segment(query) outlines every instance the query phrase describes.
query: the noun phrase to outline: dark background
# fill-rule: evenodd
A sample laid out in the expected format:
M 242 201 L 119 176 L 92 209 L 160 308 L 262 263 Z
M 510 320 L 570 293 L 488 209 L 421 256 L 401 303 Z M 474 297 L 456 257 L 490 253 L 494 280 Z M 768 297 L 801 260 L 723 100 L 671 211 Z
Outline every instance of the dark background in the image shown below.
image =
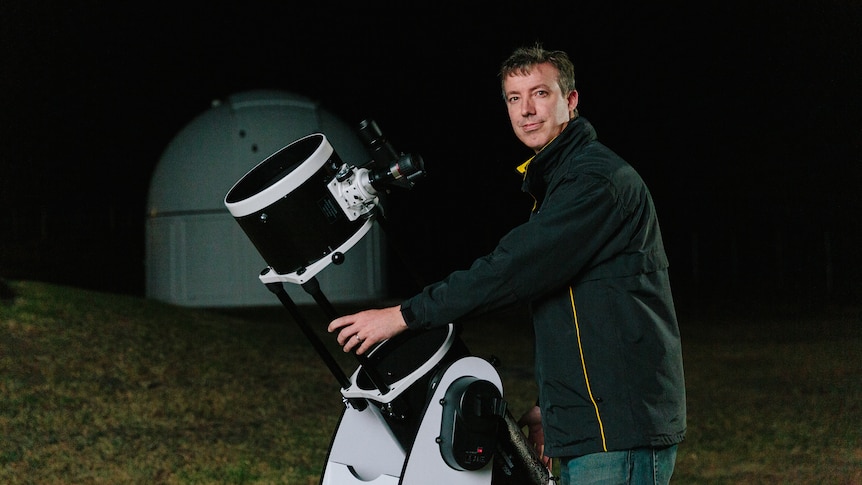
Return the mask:
M 397 149 L 423 156 L 429 176 L 412 190 L 391 196 L 389 218 L 393 240 L 409 249 L 407 264 L 428 280 L 440 277 L 489 250 L 508 228 L 526 219 L 530 203 L 512 169 L 529 156 L 511 132 L 499 92 L 497 65 L 518 45 L 540 41 L 547 47 L 569 51 L 575 64 L 581 103 L 578 111 L 596 126 L 600 140 L 629 160 L 645 178 L 657 203 L 677 291 L 685 293 L 830 300 L 859 298 L 862 159 L 862 1 L 672 2 L 650 5 L 615 2 L 529 2 L 443 9 L 411 3 L 410 8 L 373 5 L 250 1 L 240 5 L 84 1 L 80 2 L 0 0 L 0 278 L 42 280 L 120 293 L 144 293 L 144 211 L 151 174 L 168 142 L 192 119 L 208 109 L 212 100 L 250 89 L 280 89 L 308 96 L 350 124 L 372 116 Z M 394 268 L 396 281 L 406 272 Z

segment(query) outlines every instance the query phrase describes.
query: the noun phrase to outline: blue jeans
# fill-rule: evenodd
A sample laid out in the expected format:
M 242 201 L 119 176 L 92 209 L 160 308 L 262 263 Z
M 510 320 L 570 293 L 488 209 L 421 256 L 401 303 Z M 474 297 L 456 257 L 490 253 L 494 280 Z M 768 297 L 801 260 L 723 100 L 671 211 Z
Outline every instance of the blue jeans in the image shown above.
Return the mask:
M 560 465 L 561 485 L 580 485 L 584 484 L 607 485 L 664 485 L 668 484 L 673 473 L 677 452 L 677 445 L 663 448 L 642 448 L 625 451 L 595 453 L 573 458 L 561 458 Z

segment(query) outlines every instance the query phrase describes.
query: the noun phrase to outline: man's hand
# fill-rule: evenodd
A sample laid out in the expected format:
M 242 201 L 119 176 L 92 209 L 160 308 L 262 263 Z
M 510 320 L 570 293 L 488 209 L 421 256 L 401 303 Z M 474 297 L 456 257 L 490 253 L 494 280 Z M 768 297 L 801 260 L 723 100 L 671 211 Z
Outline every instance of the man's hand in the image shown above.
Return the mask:
M 374 309 L 340 317 L 332 321 L 327 328 L 330 333 L 338 331 L 337 341 L 346 353 L 354 349 L 359 356 L 372 348 L 378 343 L 395 336 L 408 329 L 398 306 L 381 309 Z
M 551 458 L 544 456 L 544 437 L 541 412 L 539 406 L 535 406 L 524 413 L 518 421 L 518 426 L 522 427 L 527 426 L 527 441 L 534 449 L 546 467 L 551 468 Z

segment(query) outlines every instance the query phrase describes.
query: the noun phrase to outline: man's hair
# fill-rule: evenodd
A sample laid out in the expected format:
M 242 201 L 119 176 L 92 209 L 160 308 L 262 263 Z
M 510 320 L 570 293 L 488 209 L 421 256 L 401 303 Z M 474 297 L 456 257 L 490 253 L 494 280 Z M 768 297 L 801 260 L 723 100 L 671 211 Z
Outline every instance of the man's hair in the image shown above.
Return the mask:
M 575 90 L 575 80 L 574 67 L 568 55 L 564 51 L 554 50 L 545 50 L 539 42 L 533 45 L 517 48 L 501 65 L 499 75 L 502 87 L 508 75 L 526 75 L 538 64 L 549 63 L 559 70 L 558 83 L 564 96 Z M 503 96 L 506 96 L 504 88 Z

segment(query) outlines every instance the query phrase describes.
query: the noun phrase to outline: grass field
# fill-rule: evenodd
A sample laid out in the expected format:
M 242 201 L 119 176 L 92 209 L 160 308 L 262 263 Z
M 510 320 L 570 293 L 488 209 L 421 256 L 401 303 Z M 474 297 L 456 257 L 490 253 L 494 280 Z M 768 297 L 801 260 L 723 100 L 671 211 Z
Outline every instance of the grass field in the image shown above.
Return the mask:
M 31 282 L 11 282 L 17 298 L 0 303 L 0 484 L 318 484 L 330 438 L 342 409 L 339 385 L 282 307 L 224 312 L 180 308 L 147 300 Z M 841 307 L 799 310 L 790 305 L 740 309 L 737 305 L 684 302 L 680 306 L 687 380 L 689 432 L 680 448 L 674 484 L 862 484 L 862 307 Z M 533 402 L 531 329 L 520 312 L 501 313 L 465 324 L 463 338 L 475 356 L 497 356 L 507 402 L 516 416 Z M 323 329 L 326 318 L 316 306 L 302 309 L 348 374 L 356 367 L 355 359 L 340 352 Z

